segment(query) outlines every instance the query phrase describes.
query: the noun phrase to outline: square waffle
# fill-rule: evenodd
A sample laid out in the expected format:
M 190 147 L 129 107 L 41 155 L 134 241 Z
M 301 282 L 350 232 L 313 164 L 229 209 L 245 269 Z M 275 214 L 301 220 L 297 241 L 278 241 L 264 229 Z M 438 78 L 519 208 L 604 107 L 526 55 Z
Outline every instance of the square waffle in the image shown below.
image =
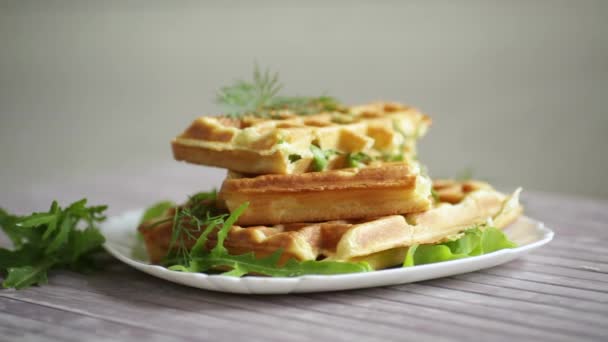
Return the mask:
M 272 224 L 302 222 L 315 222 L 332 220 L 368 218 L 394 214 L 404 214 L 428 210 L 431 205 L 431 181 L 425 176 L 420 174 L 420 169 L 416 164 L 398 163 L 386 163 L 362 168 L 355 168 L 286 175 L 264 175 L 252 177 L 245 177 L 231 172 L 222 184 L 219 197 L 231 213 L 244 202 L 249 202 L 249 209 L 239 217 L 237 224 L 242 225 Z
M 415 156 L 417 139 L 425 134 L 431 122 L 429 117 L 412 108 L 395 103 L 373 103 L 368 105 L 349 107 L 341 112 L 322 113 L 304 116 L 300 116 L 287 112 L 281 112 L 270 118 L 247 116 L 239 118 L 203 116 L 197 119 L 180 135 L 171 142 L 175 160 L 197 164 L 220 167 L 246 174 L 289 174 L 313 171 L 311 145 L 317 145 L 321 150 L 339 152 L 330 157 L 330 168 L 340 168 L 344 166 L 344 157 L 351 153 L 363 152 L 375 159 L 384 160 L 398 158 L 407 160 Z
M 355 220 L 338 220 L 315 223 L 297 223 L 243 227 L 238 225 L 232 226 L 224 245 L 232 255 L 253 252 L 259 257 L 267 256 L 282 248 L 283 252 L 280 262 L 285 262 L 289 259 L 306 260 L 365 261 L 377 269 L 394 266 L 403 262 L 407 247 L 416 244 L 430 244 L 442 242 L 473 225 L 487 222 L 491 218 L 497 228 L 503 228 L 520 216 L 523 210 L 518 201 L 518 190 L 511 197 L 498 192 L 485 183 L 473 182 L 451 184 L 462 189 L 462 198 L 454 203 L 440 201 L 432 208 L 422 213 L 407 215 L 393 215 L 376 218 Z M 139 229 L 143 236 L 152 263 L 159 263 L 168 252 L 172 233 L 172 223 L 170 219 L 174 214 L 174 209 L 170 209 L 163 218 L 143 223 Z M 216 237 L 212 234 L 206 247 L 211 248 L 215 245 Z M 186 241 L 190 248 L 196 241 L 192 238 Z M 196 237 L 200 232 L 193 231 L 191 236 Z

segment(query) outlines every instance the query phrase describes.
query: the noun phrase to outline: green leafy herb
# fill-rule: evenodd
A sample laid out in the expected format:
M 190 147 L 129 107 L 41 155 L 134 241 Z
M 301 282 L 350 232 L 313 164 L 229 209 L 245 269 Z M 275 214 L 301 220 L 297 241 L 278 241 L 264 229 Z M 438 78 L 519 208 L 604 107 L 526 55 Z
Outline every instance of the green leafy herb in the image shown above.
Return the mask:
M 55 200 L 47 213 L 36 213 L 22 217 L 11 215 L 4 210 L 0 209 L 0 227 L 13 242 L 14 250 L 0 248 L 0 272 L 7 273 L 2 287 L 20 289 L 38 284 L 45 284 L 47 280 L 47 274 L 50 269 L 65 268 L 80 271 L 87 271 L 95 267 L 94 253 L 100 251 L 105 239 L 95 225 L 104 220 L 103 213 L 107 206 L 86 206 L 86 199 L 82 199 L 62 209 Z M 77 228 L 84 224 L 84 230 Z
M 374 270 L 367 263 L 361 262 L 356 263 L 332 261 L 316 261 L 312 260 L 304 261 L 298 261 L 291 259 L 283 265 L 279 266 L 279 261 L 283 250 L 278 250 L 266 258 L 257 258 L 253 252 L 240 255 L 231 255 L 224 253 L 217 255 L 210 255 L 203 257 L 193 258 L 190 267 L 183 267 L 180 265 L 171 269 L 180 271 L 195 272 L 202 272 L 216 268 L 229 268 L 232 270 L 222 273 L 224 275 L 235 276 L 239 277 L 248 274 L 256 274 L 277 277 L 288 277 L 299 276 L 309 274 L 319 274 L 326 275 L 365 272 Z
M 319 147 L 315 145 L 310 145 L 310 149 L 313 154 L 312 166 L 313 170 L 317 172 L 326 170 L 328 163 L 329 158 L 334 155 L 339 154 L 339 152 L 331 149 L 323 150 Z
M 474 256 L 490 253 L 499 250 L 509 248 L 513 248 L 517 246 L 514 242 L 510 241 L 502 231 L 493 227 L 477 227 L 466 230 L 459 239 L 439 244 L 429 245 L 414 245 L 409 248 L 403 265 L 405 267 L 459 259 Z
M 207 235 L 210 233 L 212 228 L 224 222 L 228 215 L 225 211 L 217 207 L 217 193 L 215 190 L 211 192 L 201 192 L 191 196 L 186 205 L 177 208 L 173 220 L 173 226 L 169 249 L 170 253 L 165 259 L 164 264 L 183 264 L 188 263 L 191 257 L 191 251 L 188 247 L 188 242 L 197 240 L 198 234 Z
M 288 158 L 291 164 L 292 163 L 293 163 L 301 159 L 302 159 L 301 155 L 297 154 L 290 154 L 288 157 Z
M 147 221 L 160 217 L 162 217 L 165 212 L 169 209 L 175 206 L 175 203 L 168 201 L 161 201 L 147 208 L 143 215 L 141 219 L 140 224 Z
M 216 219 L 208 224 L 197 239 L 192 248 L 188 253 L 186 258 L 182 258 L 180 262 L 166 263 L 170 270 L 185 272 L 205 272 L 230 269 L 222 274 L 239 277 L 248 274 L 256 274 L 279 277 L 297 276 L 307 274 L 335 274 L 372 271 L 372 268 L 366 263 L 356 263 L 321 261 L 299 261 L 292 259 L 288 260 L 284 265 L 278 266 L 283 250 L 279 250 L 267 257 L 257 258 L 253 252 L 239 255 L 231 255 L 224 246 L 224 242 L 232 226 L 238 218 L 248 207 L 248 203 L 244 203 L 227 217 L 223 216 Z M 216 246 L 209 251 L 203 248 L 207 245 L 209 234 L 218 227 Z M 179 227 L 179 222 L 173 228 Z
M 236 117 L 247 115 L 251 115 L 261 117 L 272 117 L 280 111 L 286 110 L 298 115 L 305 115 L 314 114 L 325 111 L 334 111 L 342 109 L 342 105 L 334 98 L 327 96 L 312 97 L 290 96 L 279 96 L 278 94 L 283 85 L 279 82 L 278 73 L 271 73 L 268 69 L 261 71 L 259 67 L 255 65 L 252 81 L 245 81 L 241 80 L 237 81 L 231 86 L 222 87 L 217 96 L 216 101 L 225 108 L 229 116 Z
M 366 154 L 362 152 L 358 152 L 354 153 L 349 153 L 346 158 L 347 166 L 352 168 L 356 168 L 365 166 L 365 165 L 373 160 L 373 158 Z

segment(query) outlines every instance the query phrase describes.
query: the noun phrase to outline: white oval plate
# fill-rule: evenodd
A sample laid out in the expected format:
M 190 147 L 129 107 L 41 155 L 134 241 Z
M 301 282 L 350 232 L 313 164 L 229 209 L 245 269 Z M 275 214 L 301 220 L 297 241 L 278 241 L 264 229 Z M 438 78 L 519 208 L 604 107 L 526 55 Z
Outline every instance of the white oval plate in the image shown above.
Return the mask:
M 512 249 L 506 249 L 484 255 L 451 261 L 405 268 L 395 268 L 370 272 L 338 275 L 310 275 L 288 278 L 278 278 L 251 276 L 239 278 L 230 276 L 212 275 L 201 273 L 188 273 L 172 271 L 160 266 L 149 264 L 142 250 L 141 242 L 137 239 L 136 228 L 144 210 L 137 210 L 111 218 L 100 227 L 106 238 L 105 249 L 116 258 L 141 271 L 172 282 L 213 291 L 252 294 L 278 294 L 345 290 L 408 283 L 455 275 L 493 267 L 508 262 L 529 252 L 551 241 L 554 235 L 553 231 L 545 227 L 542 223 L 527 217 L 522 217 L 504 230 L 511 240 L 520 246 Z M 139 254 L 135 252 L 139 246 Z

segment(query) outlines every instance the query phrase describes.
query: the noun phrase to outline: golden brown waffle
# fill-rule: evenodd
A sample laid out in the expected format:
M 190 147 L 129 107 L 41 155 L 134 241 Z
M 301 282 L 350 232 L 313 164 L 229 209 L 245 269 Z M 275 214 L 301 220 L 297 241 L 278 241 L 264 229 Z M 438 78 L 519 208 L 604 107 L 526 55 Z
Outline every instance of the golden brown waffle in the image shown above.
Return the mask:
M 425 211 L 431 207 L 431 181 L 425 176 L 421 175 L 417 165 L 404 163 L 387 163 L 379 165 L 366 167 L 287 175 L 264 175 L 247 178 L 233 173 L 224 181 L 219 196 L 231 213 L 244 202 L 249 202 L 249 208 L 239 218 L 237 223 L 241 225 L 274 224 L 300 222 L 315 222 L 344 219 L 353 219 L 377 217 L 394 214 L 404 214 Z
M 523 208 L 518 204 L 518 191 L 512 196 L 505 196 L 490 187 L 472 191 L 465 194 L 460 202 L 454 203 L 441 202 L 431 209 L 423 213 L 408 215 L 394 215 L 371 219 L 357 220 L 341 220 L 316 223 L 298 223 L 248 227 L 232 226 L 224 245 L 232 255 L 253 252 L 259 257 L 268 256 L 279 249 L 283 249 L 281 263 L 291 258 L 299 260 L 312 260 L 327 259 L 341 261 L 367 261 L 376 269 L 393 266 L 403 262 L 407 247 L 416 244 L 429 244 L 441 242 L 461 232 L 472 225 L 484 223 L 490 218 L 498 228 L 503 228 L 520 216 Z M 143 234 L 151 262 L 158 262 L 167 254 L 171 238 L 172 224 L 169 220 L 164 224 L 144 223 L 139 229 Z M 215 243 L 213 235 L 207 247 L 211 248 Z M 193 246 L 194 240 L 188 240 L 189 247 Z M 170 211 L 166 217 L 174 215 Z
M 458 203 L 469 193 L 477 190 L 486 189 L 490 189 L 492 188 L 488 183 L 474 180 L 469 180 L 459 181 L 448 179 L 435 179 L 433 182 L 433 189 L 441 202 L 454 203 Z
M 291 174 L 313 171 L 311 166 L 313 155 L 309 147 L 313 144 L 324 150 L 333 150 L 341 153 L 331 156 L 330 168 L 344 168 L 344 158 L 349 153 L 363 152 L 375 158 L 386 160 L 401 154 L 406 160 L 415 155 L 416 140 L 425 134 L 431 121 L 427 116 L 414 109 L 395 103 L 373 103 L 366 105 L 347 108 L 344 112 L 321 113 L 313 115 L 300 116 L 287 112 L 277 113 L 273 119 L 250 116 L 236 118 L 207 116 L 198 118 L 179 136 L 171 142 L 175 159 L 197 164 L 220 167 L 247 174 Z

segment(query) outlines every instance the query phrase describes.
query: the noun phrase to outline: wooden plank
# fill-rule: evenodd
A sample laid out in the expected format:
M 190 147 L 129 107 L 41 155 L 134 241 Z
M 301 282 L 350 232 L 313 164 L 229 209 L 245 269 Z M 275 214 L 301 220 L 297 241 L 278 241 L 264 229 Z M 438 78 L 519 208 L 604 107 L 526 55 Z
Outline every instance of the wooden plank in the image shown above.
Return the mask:
M 410 305 L 424 306 L 438 309 L 451 316 L 466 315 L 470 321 L 477 322 L 479 326 L 495 326 L 504 325 L 505 332 L 512 336 L 521 334 L 525 337 L 537 339 L 557 339 L 564 340 L 564 336 L 570 336 L 566 340 L 579 336 L 584 336 L 595 338 L 602 336 L 605 332 L 603 325 L 581 324 L 571 319 L 556 318 L 544 315 L 533 315 L 520 311 L 493 306 L 489 306 L 480 302 L 476 303 L 464 301 L 457 297 L 453 300 L 448 300 L 444 297 L 440 298 L 436 295 L 422 295 L 408 290 L 411 284 L 368 291 L 373 295 L 386 299 L 393 300 Z M 514 325 L 518 327 L 518 332 L 510 332 Z M 439 293 L 442 289 L 434 289 Z M 387 291 L 396 293 L 386 293 Z
M 532 272 L 548 275 L 554 275 L 574 279 L 585 280 L 589 280 L 598 282 L 599 286 L 608 287 L 608 273 L 596 272 L 581 268 L 572 268 L 551 264 L 546 264 L 534 262 L 528 256 L 526 258 L 514 261 L 501 266 L 500 267 L 504 269 L 509 269 Z
M 188 307 L 193 307 L 192 298 L 181 299 L 184 293 L 199 291 L 178 286 L 175 290 L 173 284 L 162 282 L 162 295 L 158 304 L 165 307 L 164 299 L 168 300 L 174 305 L 176 301 Z M 123 289 L 120 296 L 125 296 L 132 300 L 134 297 L 137 298 L 137 293 L 146 294 L 145 297 L 157 298 L 153 291 L 157 287 L 155 283 L 151 289 L 149 281 L 132 280 L 128 279 L 129 291 L 125 294 Z M 253 296 L 255 297 L 238 297 L 238 308 L 245 309 L 253 307 L 268 306 L 268 302 L 265 297 Z M 350 313 L 352 309 L 346 310 L 346 308 L 338 310 L 333 308 L 321 311 L 330 313 L 337 312 L 349 312 L 349 315 L 356 315 L 369 316 L 367 312 L 360 313 Z M 106 284 L 95 284 L 97 288 L 105 289 L 106 286 L 110 290 L 114 287 L 115 279 L 108 279 Z M 215 300 L 217 304 L 232 303 L 237 302 L 231 299 L 217 298 L 211 300 L 212 302 Z M 303 312 L 310 314 L 314 314 L 314 310 L 310 309 L 309 307 L 305 307 Z M 298 304 L 297 303 L 286 303 L 283 307 L 289 307 Z M 437 316 L 436 312 L 429 317 L 422 317 L 428 321 L 430 317 Z M 206 295 L 203 301 L 206 303 L 210 302 Z M 296 313 L 296 317 L 302 316 L 302 311 Z M 77 282 L 73 284 L 81 287 L 81 282 Z M 407 316 L 410 321 L 412 315 L 410 312 Z M 65 287 L 71 285 L 61 283 L 60 285 Z M 268 314 L 268 312 L 262 311 L 261 314 Z M 418 306 L 415 310 L 421 310 Z M 120 276 L 121 280 L 126 277 Z M 377 322 L 368 322 L 370 323 L 377 324 Z M 83 278 L 83 280 L 91 278 Z M 222 297 L 227 295 L 219 295 Z M 230 294 L 226 296 L 232 297 Z M 210 296 L 214 298 L 218 296 Z M 293 298 L 289 296 L 285 298 Z M 450 318 L 452 315 L 448 315 Z M 317 309 L 316 305 L 314 308 Z
M 536 282 L 543 284 L 555 285 L 580 290 L 584 290 L 596 293 L 596 301 L 601 302 L 608 302 L 608 284 L 600 281 L 571 278 L 549 274 L 545 274 L 537 272 L 526 271 L 521 269 L 517 269 L 498 267 L 493 268 L 480 271 L 483 274 L 489 274 L 514 279 Z
M 548 333 L 543 327 L 526 325 L 521 324 L 525 317 L 521 316 L 517 331 L 513 331 L 513 322 L 501 317 L 502 313 L 497 310 L 486 308 L 482 310 L 471 310 L 469 304 L 456 301 L 450 302 L 440 299 L 410 293 L 404 294 L 400 291 L 393 288 L 379 288 L 345 294 L 339 293 L 308 295 L 312 298 L 324 301 L 328 310 L 345 310 L 356 302 L 355 306 L 363 306 L 377 311 L 376 315 L 381 317 L 398 316 L 401 321 L 413 316 L 420 316 L 427 319 L 429 326 L 435 327 L 440 326 L 451 327 L 463 327 L 467 329 L 467 334 L 462 336 L 471 339 L 488 339 L 492 340 L 500 336 L 508 336 L 512 338 L 533 338 L 537 340 L 561 340 L 566 341 L 576 335 L 579 331 L 568 331 L 564 330 L 561 334 L 552 329 Z
M 516 279 L 490 274 L 484 274 L 477 272 L 454 276 L 453 278 L 471 281 L 476 283 L 508 287 L 508 288 L 521 289 L 534 292 L 541 294 L 545 293 L 573 299 L 583 299 L 592 302 L 598 302 L 597 297 L 598 293 L 590 291 L 542 283 L 527 281 L 529 280 Z
M 474 338 L 494 339 L 505 334 L 508 330 L 507 325 L 489 320 L 480 320 L 465 314 L 450 315 L 444 310 L 422 305 L 405 305 L 388 301 L 384 301 L 365 295 L 369 290 L 363 290 L 346 293 L 337 293 L 306 295 L 301 295 L 290 297 L 283 297 L 278 300 L 289 306 L 295 306 L 324 313 L 342 312 L 359 319 L 371 328 L 379 328 L 386 323 L 391 323 L 392 325 L 405 327 L 414 323 L 408 330 L 414 329 L 418 332 L 423 331 L 438 334 L 443 334 L 437 330 L 437 325 L 450 326 L 451 336 L 456 337 L 460 340 Z M 520 337 L 525 335 L 519 330 Z
M 295 340 L 305 340 L 306 335 L 295 334 L 293 329 L 285 329 L 281 331 L 273 331 L 269 326 L 270 321 L 268 317 L 258 317 L 259 320 L 266 320 L 267 324 L 253 324 L 244 319 L 246 312 L 237 313 L 220 307 L 212 307 L 203 309 L 201 305 L 190 305 L 191 311 L 177 310 L 172 307 L 167 307 L 120 297 L 118 298 L 106 297 L 62 287 L 48 286 L 45 291 L 28 291 L 27 296 L 16 293 L 9 295 L 0 292 L 0 297 L 16 298 L 21 300 L 34 302 L 38 304 L 114 322 L 123 322 L 128 321 L 138 327 L 151 330 L 155 329 L 185 338 L 192 338 L 195 333 L 197 338 L 207 339 L 213 336 L 214 339 L 225 340 L 245 338 L 255 341 L 275 341 L 294 335 L 303 337 Z M 231 319 L 225 319 L 228 313 L 235 316 Z M 214 312 L 203 312 L 213 310 Z M 75 298 L 79 296 L 85 298 Z M 215 316 L 225 316 L 219 318 Z
M 545 222 L 549 226 L 570 235 L 579 235 L 583 231 L 587 232 L 592 231 L 600 236 L 605 237 L 607 233 L 606 229 L 602 229 L 608 221 L 608 205 L 603 205 L 595 206 L 593 202 L 583 205 L 574 200 L 567 199 L 564 201 L 555 201 L 552 199 L 547 201 L 541 200 L 526 201 L 524 204 L 527 215 Z
M 528 211 L 527 215 L 542 222 L 547 226 L 565 236 L 573 237 L 584 236 L 580 233 L 584 232 L 588 236 L 594 236 L 598 238 L 605 239 L 608 235 L 608 233 L 605 228 L 606 224 L 606 221 L 592 220 L 586 219 L 583 217 L 574 215 L 573 217 L 563 215 L 557 216 L 553 214 L 545 214 L 534 211 Z
M 46 307 L 12 299 L 0 297 L 0 312 L 3 320 L 10 322 L 23 322 L 32 327 L 37 327 L 29 333 L 40 333 L 37 337 L 31 336 L 31 338 L 43 340 L 59 334 L 61 339 L 65 339 L 64 332 L 69 331 L 68 335 L 78 341 L 87 340 L 98 340 L 111 341 L 117 338 L 124 339 L 133 339 L 151 341 L 184 341 L 173 336 L 167 335 L 160 331 L 147 330 L 120 323 L 111 322 L 66 311 Z M 22 331 L 25 325 L 20 324 L 14 328 L 15 335 Z M 57 332 L 55 327 L 62 328 Z
M 233 320 L 239 320 L 239 313 L 245 311 L 259 313 L 253 317 L 260 317 L 260 325 L 267 323 L 269 316 L 278 321 L 285 321 L 285 327 L 293 328 L 293 322 L 304 323 L 298 334 L 308 334 L 308 324 L 315 324 L 320 331 L 325 327 L 329 333 L 338 326 L 353 324 L 362 317 L 355 317 L 342 311 L 325 313 L 290 305 L 286 305 L 276 302 L 276 298 L 282 296 L 238 296 L 234 295 L 208 292 L 174 285 L 166 282 L 162 282 L 162 291 L 164 295 L 158 296 L 152 293 L 158 286 L 150 287 L 150 282 L 131 278 L 129 290 L 122 294 L 133 300 L 140 300 L 157 304 L 161 306 L 168 306 L 188 309 L 202 304 L 208 307 L 218 307 L 223 311 L 230 310 L 229 318 Z M 410 320 L 407 324 L 402 322 L 392 325 L 385 322 L 375 322 L 382 325 L 382 332 L 375 333 L 373 337 L 384 338 L 395 338 L 400 336 L 403 329 L 414 321 Z M 351 339 L 355 336 L 347 336 L 352 333 L 359 337 L 371 337 L 368 327 L 355 324 L 349 333 L 342 332 L 340 338 Z M 426 336 L 436 338 L 441 338 L 435 333 L 429 334 L 422 330 L 417 330 L 417 334 L 422 337 Z M 113 282 L 104 278 L 104 284 L 97 284 L 96 288 L 113 287 Z M 65 287 L 71 284 L 60 284 Z M 205 293 L 205 296 L 200 296 L 201 292 Z M 418 323 L 425 323 L 428 321 L 421 321 Z
M 81 341 L 83 336 L 79 334 L 75 334 L 72 329 L 35 320 L 24 317 L 17 317 L 0 311 L 0 339 L 7 341 L 56 341 L 77 342 Z M 95 341 L 111 341 L 111 339 L 93 335 L 90 335 L 90 340 Z
M 543 265 L 559 265 L 559 267 L 567 268 L 577 270 L 581 270 L 590 273 L 599 273 L 608 274 L 608 265 L 594 262 L 583 262 L 573 259 L 569 258 L 549 256 L 543 255 L 536 253 L 532 253 L 523 258 L 527 261 L 529 261 Z
M 532 290 L 513 287 L 508 287 L 501 284 L 487 284 L 492 282 L 492 279 L 488 279 L 487 283 L 479 282 L 468 279 L 461 279 L 453 277 L 436 280 L 427 281 L 421 284 L 436 287 L 480 294 L 491 293 L 493 297 L 515 300 L 522 302 L 528 302 L 548 305 L 553 307 L 564 308 L 572 311 L 572 315 L 578 316 L 583 312 L 588 312 L 603 315 L 608 315 L 608 308 L 605 304 L 583 299 L 566 297 Z
M 548 247 L 546 248 L 541 248 L 535 251 L 534 254 L 543 256 L 554 257 L 559 260 L 568 259 L 575 260 L 580 263 L 593 263 L 598 264 L 603 266 L 601 267 L 608 267 L 608 257 L 604 255 L 600 255 L 588 253 L 568 253 L 566 255 L 558 250 L 553 250 Z
M 608 253 L 608 247 L 606 244 L 606 239 L 600 238 L 596 236 L 592 237 L 586 235 L 584 236 L 575 236 L 571 238 L 564 238 L 558 237 L 551 242 L 551 246 L 554 248 L 558 248 L 563 251 L 588 252 L 595 253 L 601 255 Z M 604 227 L 608 227 L 608 223 L 606 223 Z
M 522 299 L 517 296 L 517 291 L 512 295 L 506 294 L 504 290 L 499 296 L 495 294 L 496 288 L 489 286 L 480 286 L 460 281 L 452 279 L 446 279 L 439 285 L 429 284 L 425 282 L 396 287 L 401 291 L 405 291 L 450 301 L 459 301 L 477 305 L 507 309 L 514 315 L 534 315 L 539 314 L 571 321 L 573 316 L 576 316 L 577 322 L 584 326 L 588 324 L 596 327 L 603 327 L 605 324 L 605 313 L 590 312 L 579 308 L 566 305 L 561 306 L 554 303 L 548 303 Z M 478 308 L 479 312 L 483 312 L 484 308 Z
M 105 284 L 95 284 L 97 292 L 85 292 L 81 289 L 70 288 L 65 284 L 53 285 L 0 295 L 24 300 L 29 299 L 41 304 L 69 309 L 79 308 L 75 312 L 105 319 L 123 321 L 133 317 L 146 317 L 140 326 L 148 328 L 164 326 L 169 322 L 173 322 L 170 327 L 165 328 L 167 332 L 187 334 L 192 326 L 197 326 L 219 338 L 234 338 L 255 336 L 261 340 L 281 340 L 285 339 L 306 340 L 313 338 L 335 338 L 339 340 L 351 340 L 357 336 L 370 338 L 395 338 L 401 335 L 402 328 L 384 327 L 382 332 L 371 333 L 366 327 L 356 326 L 358 322 L 335 315 L 324 315 L 308 311 L 278 305 L 265 301 L 253 301 L 249 298 L 224 294 L 217 294 L 176 285 L 151 278 L 149 282 L 140 282 L 126 278 L 129 286 L 116 291 L 116 278 Z M 341 327 L 354 325 L 349 332 L 340 331 Z M 283 322 L 281 331 L 274 331 L 277 322 Z M 233 302 L 238 302 L 241 307 L 233 308 Z M 216 304 L 206 299 L 216 297 Z M 159 281 L 162 292 L 153 291 L 159 286 Z M 315 325 L 315 330 L 310 329 L 311 324 Z M 177 321 L 173 317 L 180 317 Z

